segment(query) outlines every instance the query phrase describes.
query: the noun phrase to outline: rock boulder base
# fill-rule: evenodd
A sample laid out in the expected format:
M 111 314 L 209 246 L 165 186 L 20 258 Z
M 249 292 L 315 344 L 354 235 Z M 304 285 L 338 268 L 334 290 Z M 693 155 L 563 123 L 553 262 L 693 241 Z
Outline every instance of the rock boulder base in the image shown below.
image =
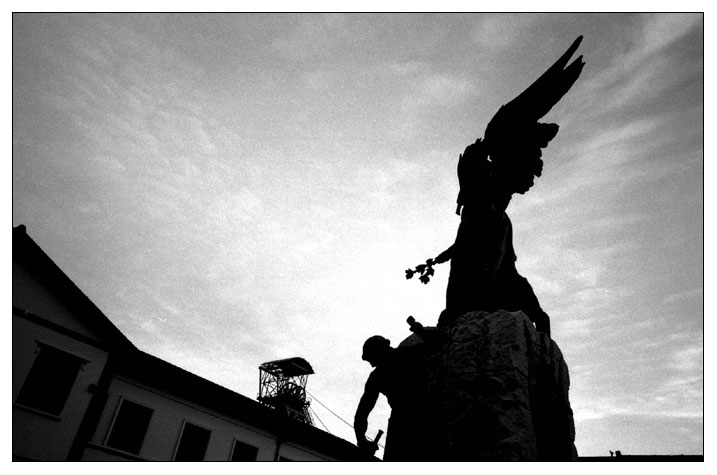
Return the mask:
M 425 409 L 437 412 L 443 433 L 437 435 L 436 448 L 442 451 L 438 458 L 456 461 L 566 461 L 577 460 L 573 414 L 568 399 L 569 385 L 568 368 L 556 343 L 543 333 L 539 333 L 524 313 L 499 310 L 495 312 L 471 312 L 458 317 L 449 331 L 452 341 L 428 359 L 428 387 L 433 406 Z M 419 343 L 421 339 L 413 334 L 398 346 L 404 346 Z

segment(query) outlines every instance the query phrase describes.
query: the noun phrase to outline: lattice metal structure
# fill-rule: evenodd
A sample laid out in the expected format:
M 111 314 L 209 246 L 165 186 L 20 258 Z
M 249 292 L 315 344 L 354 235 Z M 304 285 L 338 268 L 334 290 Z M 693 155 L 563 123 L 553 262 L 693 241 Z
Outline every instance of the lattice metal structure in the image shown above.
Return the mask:
M 307 398 L 305 388 L 309 374 L 315 374 L 310 364 L 302 358 L 296 357 L 263 363 L 259 367 L 260 373 L 258 401 L 283 413 L 292 418 L 308 424 L 314 425 L 309 410 L 310 402 Z

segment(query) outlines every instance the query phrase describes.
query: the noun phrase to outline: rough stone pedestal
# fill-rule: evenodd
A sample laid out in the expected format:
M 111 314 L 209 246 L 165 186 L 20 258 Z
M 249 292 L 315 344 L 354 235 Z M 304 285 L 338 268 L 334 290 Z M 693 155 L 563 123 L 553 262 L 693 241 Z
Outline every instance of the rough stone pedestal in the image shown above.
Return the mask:
M 428 389 L 436 405 L 426 410 L 437 410 L 444 433 L 439 436 L 445 437 L 447 450 L 442 459 L 459 461 L 564 461 L 577 460 L 577 452 L 574 445 L 575 433 L 573 416 L 568 397 L 569 383 L 568 368 L 557 345 L 546 335 L 538 332 L 524 313 L 501 311 L 494 312 L 470 312 L 459 317 L 450 331 L 452 340 L 428 360 Z M 418 337 L 414 335 L 401 342 L 401 347 L 417 342 Z

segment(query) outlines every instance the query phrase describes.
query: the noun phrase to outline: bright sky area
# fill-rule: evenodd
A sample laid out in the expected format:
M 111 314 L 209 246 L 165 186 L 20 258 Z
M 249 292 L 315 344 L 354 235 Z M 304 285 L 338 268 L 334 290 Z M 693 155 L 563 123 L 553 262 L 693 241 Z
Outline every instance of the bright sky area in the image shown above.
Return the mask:
M 257 397 L 260 363 L 298 355 L 308 360 L 316 372 L 307 381 L 317 426 L 353 442 L 353 430 L 323 407 L 350 422 L 371 367 L 360 359 L 363 340 L 378 333 L 397 344 L 408 335 L 407 315 L 432 326 L 443 308 L 449 264 L 440 265 L 431 284 L 405 279 L 404 271 L 451 245 L 459 222 L 455 213 L 457 155 L 480 136 L 498 108 L 521 92 L 579 36 L 586 65 L 579 81 L 546 118 L 562 127 L 544 154 L 545 168 L 533 189 L 510 202 L 518 269 L 530 282 L 552 321 L 553 336 L 569 365 L 578 454 L 703 454 L 703 112 L 703 16 L 699 14 L 549 14 L 113 15 L 13 14 L 13 96 L 12 224 L 26 224 L 28 233 L 129 339 L 143 350 L 251 398 Z M 369 436 L 386 427 L 390 409 L 383 399 L 369 421 Z

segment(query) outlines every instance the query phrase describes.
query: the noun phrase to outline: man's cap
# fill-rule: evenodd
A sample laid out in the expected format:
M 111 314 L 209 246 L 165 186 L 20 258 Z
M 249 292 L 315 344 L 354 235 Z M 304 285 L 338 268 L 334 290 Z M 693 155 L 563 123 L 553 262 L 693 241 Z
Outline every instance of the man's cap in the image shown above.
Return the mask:
M 387 339 L 379 335 L 375 335 L 367 339 L 363 346 L 362 360 L 367 360 L 367 355 L 378 352 L 390 347 L 390 341 Z

